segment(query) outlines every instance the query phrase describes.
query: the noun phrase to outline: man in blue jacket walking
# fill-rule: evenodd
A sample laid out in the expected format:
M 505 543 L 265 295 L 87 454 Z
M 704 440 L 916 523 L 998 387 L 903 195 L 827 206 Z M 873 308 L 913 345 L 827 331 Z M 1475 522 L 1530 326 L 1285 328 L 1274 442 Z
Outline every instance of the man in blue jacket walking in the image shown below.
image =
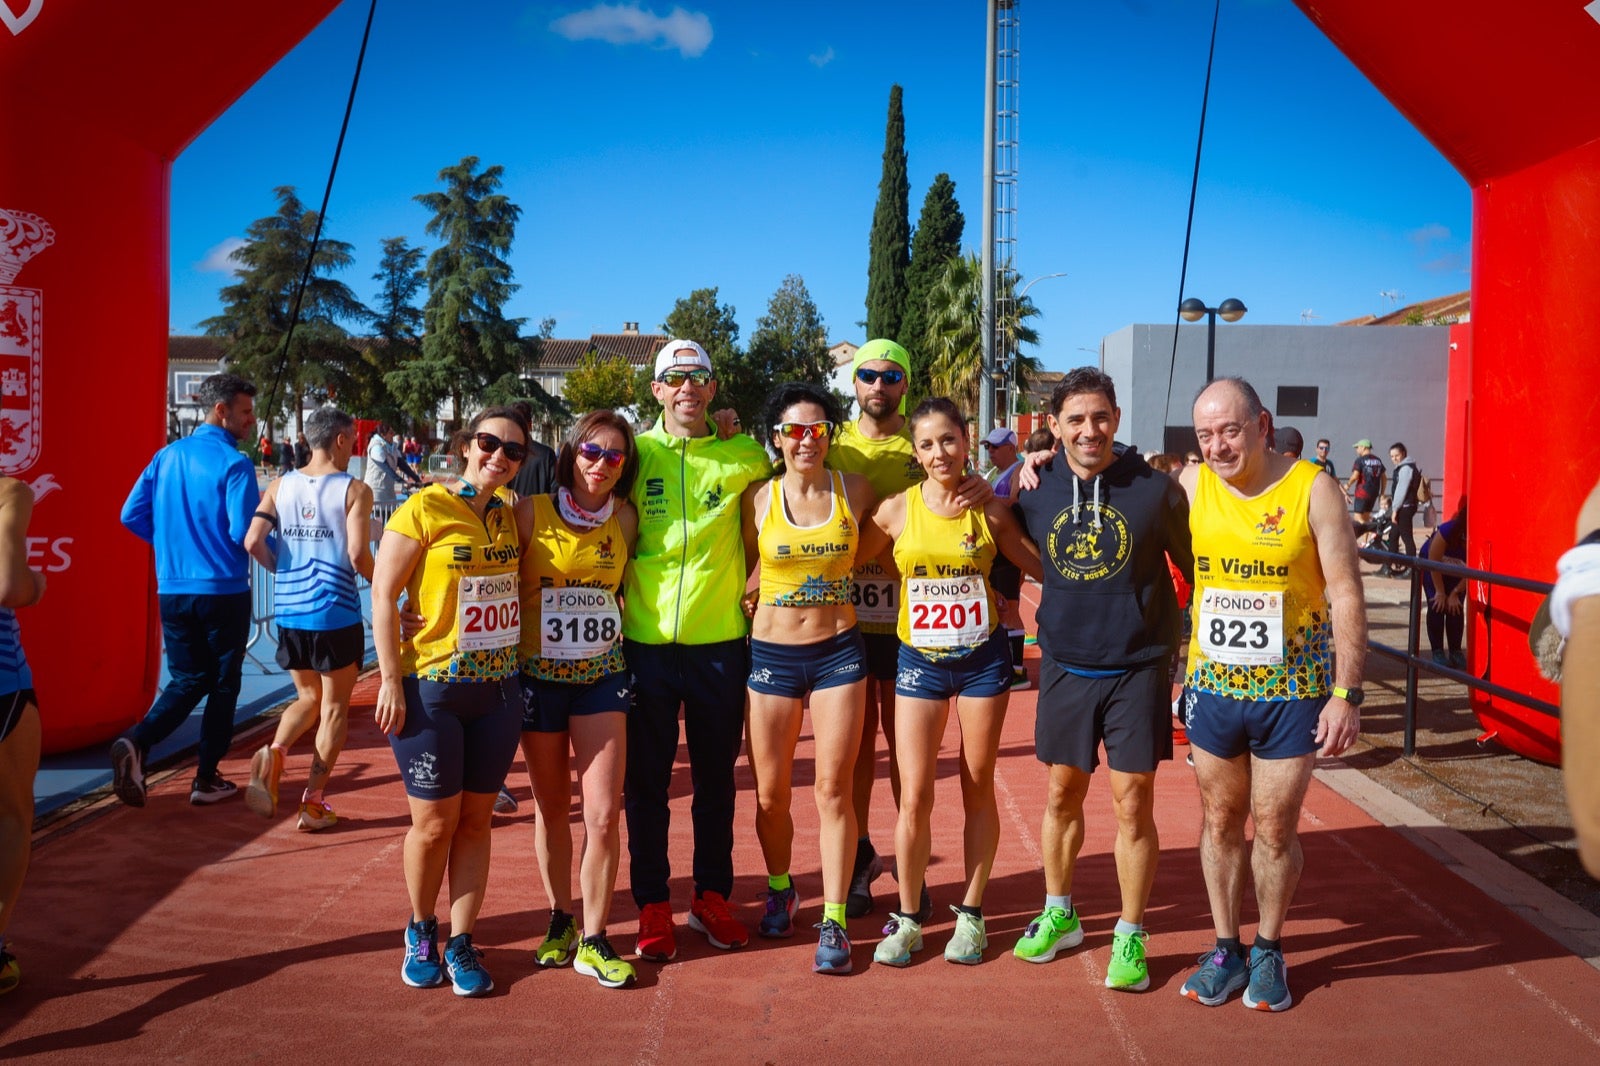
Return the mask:
M 192 435 L 160 450 L 138 479 L 121 511 L 123 525 L 155 548 L 159 603 L 170 681 L 143 719 L 111 745 L 114 793 L 128 806 L 143 807 L 147 791 L 143 763 L 151 747 L 172 734 L 204 698 L 197 772 L 191 791 L 191 804 L 212 804 L 233 795 L 238 788 L 218 774 L 218 764 L 230 745 L 251 613 L 247 555 L 242 544 L 259 500 L 254 466 L 237 445 L 250 438 L 256 422 L 254 407 L 255 386 L 239 376 L 222 372 L 203 379 L 197 392 L 208 413 Z

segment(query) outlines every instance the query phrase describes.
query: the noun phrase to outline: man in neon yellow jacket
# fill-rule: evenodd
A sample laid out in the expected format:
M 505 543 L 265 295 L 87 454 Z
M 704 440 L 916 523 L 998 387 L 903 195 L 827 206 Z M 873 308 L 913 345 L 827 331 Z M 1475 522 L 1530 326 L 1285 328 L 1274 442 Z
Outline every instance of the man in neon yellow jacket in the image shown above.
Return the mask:
M 679 740 L 678 719 L 681 704 L 693 778 L 694 896 L 687 922 L 718 948 L 730 949 L 747 943 L 747 930 L 731 913 L 734 767 L 742 743 L 745 684 L 749 669 L 746 619 L 740 605 L 747 575 L 740 530 L 740 495 L 751 482 L 770 476 L 771 468 L 762 446 L 745 434 L 721 440 L 707 418 L 717 387 L 708 353 L 694 341 L 670 340 L 656 356 L 652 392 L 664 409 L 656 426 L 638 436 L 640 467 L 631 496 L 640 517 L 635 556 L 626 576 L 623 617 L 624 649 L 632 677 L 634 704 L 628 719 L 625 812 L 628 824 L 632 891 L 641 912 L 637 951 L 641 958 L 664 962 L 676 955 L 670 889 L 668 789 Z

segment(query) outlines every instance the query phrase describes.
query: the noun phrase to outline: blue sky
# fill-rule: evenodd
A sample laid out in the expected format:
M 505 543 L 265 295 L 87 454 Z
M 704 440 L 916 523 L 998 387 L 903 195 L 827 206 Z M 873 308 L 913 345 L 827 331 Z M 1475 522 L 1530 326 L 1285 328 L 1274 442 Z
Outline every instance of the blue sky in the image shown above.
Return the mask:
M 638 320 L 648 332 L 692 289 L 716 285 L 748 338 L 785 274 L 803 276 L 834 338 L 862 342 L 868 235 L 880 173 L 889 86 L 903 85 L 913 222 L 934 174 L 950 172 L 967 219 L 967 245 L 976 250 L 982 230 L 984 0 L 891 0 L 879 4 L 704 2 L 432 3 L 382 0 L 329 213 L 327 234 L 354 244 L 358 261 L 341 279 L 370 301 L 381 238 L 398 235 L 427 248 L 426 213 L 411 197 L 438 187 L 436 172 L 470 154 L 506 168 L 504 191 L 524 209 L 511 258 L 521 288 L 509 311 L 531 321 L 555 317 L 557 337 L 582 337 Z M 1288 0 L 1225 0 L 1222 12 L 1186 295 L 1245 301 L 1250 324 L 1325 324 L 1390 309 L 1386 289 L 1411 302 L 1468 288 L 1471 196 L 1465 182 Z M 1065 271 L 1034 286 L 1043 364 L 1056 370 L 1093 361 L 1100 338 L 1130 323 L 1173 321 L 1212 5 L 1204 0 L 1023 1 L 1017 256 L 1023 279 Z M 225 254 L 252 220 L 273 211 L 272 187 L 290 183 L 312 207 L 321 197 L 368 5 L 348 0 L 188 148 L 173 167 L 171 327 L 186 333 L 218 309 L 217 292 L 228 280 Z

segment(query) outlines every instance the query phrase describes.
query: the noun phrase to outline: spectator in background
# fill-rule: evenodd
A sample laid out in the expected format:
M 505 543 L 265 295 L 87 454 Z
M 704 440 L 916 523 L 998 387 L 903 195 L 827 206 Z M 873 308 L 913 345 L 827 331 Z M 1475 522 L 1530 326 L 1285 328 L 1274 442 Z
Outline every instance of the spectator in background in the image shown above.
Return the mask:
M 529 437 L 529 454 L 511 483 L 511 487 L 517 494 L 519 498 L 554 493 L 557 489 L 556 472 L 557 456 L 555 450 Z M 521 413 L 531 426 L 534 422 L 532 404 L 526 401 L 517 401 L 511 405 Z
M 293 449 L 295 469 L 302 469 L 310 462 L 311 454 L 311 449 L 304 432 L 298 432 Z
M 1424 570 L 1421 581 L 1426 614 L 1425 620 L 1433 663 L 1460 669 L 1466 666 L 1463 648 L 1465 580 Z M 1422 554 L 1432 561 L 1465 565 L 1465 551 L 1467 532 L 1467 512 L 1464 498 L 1455 515 L 1434 530 L 1422 545 Z
M 15 989 L 21 977 L 17 960 L 9 951 L 4 934 L 12 919 L 30 856 L 34 809 L 33 788 L 41 751 L 41 723 L 29 665 L 21 643 L 15 610 L 37 604 L 47 588 L 44 574 L 27 567 L 27 529 L 35 498 L 25 482 L 0 477 L 0 638 L 0 771 L 0 996 Z
M 295 468 L 295 462 L 296 456 L 294 443 L 286 434 L 278 450 L 278 456 L 280 467 L 280 473 L 287 473 Z
M 1367 522 L 1383 493 L 1387 470 L 1379 458 L 1372 454 L 1372 440 L 1362 439 L 1352 445 L 1358 454 L 1347 482 L 1346 488 L 1351 500 L 1351 509 L 1358 522 Z
M 1302 458 L 1304 445 L 1303 437 L 1299 430 L 1290 427 L 1284 427 L 1276 429 L 1276 437 L 1277 451 L 1281 454 L 1296 459 Z
M 1030 454 L 1036 452 L 1050 452 L 1055 450 L 1057 443 L 1056 438 L 1047 427 L 1042 427 L 1033 431 L 1024 444 L 1024 452 Z
M 400 472 L 401 458 L 399 452 L 386 436 L 388 427 L 381 422 L 368 441 L 361 480 L 372 490 L 373 504 L 381 508 L 390 508 L 397 501 L 399 484 L 407 478 Z
M 1310 461 L 1320 467 L 1325 473 L 1337 479 L 1338 475 L 1329 454 L 1331 443 L 1327 438 L 1318 439 L 1316 446 L 1316 455 Z
M 242 544 L 260 499 L 254 466 L 238 446 L 255 427 L 255 385 L 233 374 L 221 373 L 204 378 L 198 391 L 208 416 L 195 432 L 158 452 L 134 485 L 120 513 L 125 528 L 154 546 L 162 632 L 171 679 L 141 722 L 112 743 L 113 790 L 124 804 L 143 808 L 146 797 L 144 763 L 150 748 L 174 732 L 204 699 L 197 770 L 189 797 L 192 805 L 211 804 L 234 795 L 238 788 L 219 774 L 218 767 L 231 742 L 251 609 L 247 554 Z
M 1406 447 L 1402 442 L 1391 445 L 1390 456 L 1394 464 L 1390 513 L 1391 525 L 1386 544 L 1387 550 L 1398 554 L 1400 542 L 1404 542 L 1405 554 L 1409 557 L 1416 555 L 1413 526 L 1419 503 L 1419 493 L 1423 479 L 1415 462 L 1409 459 Z M 1380 568 L 1379 575 L 1399 577 L 1404 575 L 1405 569 L 1397 565 Z

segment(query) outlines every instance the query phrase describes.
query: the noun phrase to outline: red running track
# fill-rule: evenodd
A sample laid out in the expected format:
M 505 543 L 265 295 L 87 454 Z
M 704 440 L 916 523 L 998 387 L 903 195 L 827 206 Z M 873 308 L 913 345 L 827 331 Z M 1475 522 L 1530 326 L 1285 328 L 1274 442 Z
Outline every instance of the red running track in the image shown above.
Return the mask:
M 1083 947 L 1043 966 L 1020 962 L 1009 949 L 1043 901 L 1037 838 L 1046 777 L 1032 754 L 1033 691 L 1014 694 L 996 773 L 1004 834 L 985 906 L 992 945 L 980 967 L 951 966 L 941 958 L 962 879 L 955 723 L 941 753 L 930 883 L 938 913 L 918 962 L 903 971 L 871 964 L 893 882 L 879 880 L 875 916 L 853 922 L 856 973 L 838 979 L 812 975 L 810 924 L 820 919 L 814 809 L 809 792 L 809 732 L 802 735 L 794 803 L 802 936 L 720 953 L 682 923 L 689 893 L 688 766 L 675 772 L 673 842 L 680 955 L 668 965 L 641 964 L 636 988 L 610 991 L 569 970 L 539 971 L 531 957 L 546 918 L 532 853 L 532 806 L 526 778 L 515 777 L 523 811 L 497 821 L 491 888 L 477 934 L 498 988 L 484 1001 L 404 987 L 398 978 L 406 905 L 399 857 L 407 816 L 396 768 L 369 715 L 375 687 L 370 677 L 358 690 L 351 742 L 335 773 L 334 802 L 345 821 L 322 835 L 297 834 L 291 813 L 266 823 L 237 802 L 201 809 L 187 805 L 188 768 L 156 783 L 142 812 L 107 803 L 40 842 L 12 932 L 25 983 L 0 1001 L 0 1058 L 54 1063 L 307 1061 L 318 1062 L 679 1062 L 1085 1061 L 1134 1063 L 1241 1056 L 1257 1062 L 1600 1062 L 1600 974 L 1320 783 L 1312 782 L 1302 823 L 1306 870 L 1285 934 L 1295 1007 L 1280 1015 L 1194 1005 L 1176 993 L 1212 933 L 1195 847 L 1199 820 L 1193 777 L 1180 758 L 1158 774 L 1158 822 L 1165 848 L 1148 917 L 1152 987 L 1143 994 L 1112 993 L 1101 986 L 1117 904 L 1108 786 L 1100 774 L 1090 794 L 1088 834 L 1073 893 L 1088 933 Z M 748 771 L 740 772 L 736 909 L 753 928 L 764 883 Z M 619 950 L 631 953 L 637 915 L 626 887 L 626 851 L 611 931 Z M 893 836 L 882 741 L 872 835 L 887 852 Z M 242 782 L 257 736 L 240 739 L 222 769 Z M 310 759 L 303 744 L 285 771 L 285 796 L 300 788 Z

